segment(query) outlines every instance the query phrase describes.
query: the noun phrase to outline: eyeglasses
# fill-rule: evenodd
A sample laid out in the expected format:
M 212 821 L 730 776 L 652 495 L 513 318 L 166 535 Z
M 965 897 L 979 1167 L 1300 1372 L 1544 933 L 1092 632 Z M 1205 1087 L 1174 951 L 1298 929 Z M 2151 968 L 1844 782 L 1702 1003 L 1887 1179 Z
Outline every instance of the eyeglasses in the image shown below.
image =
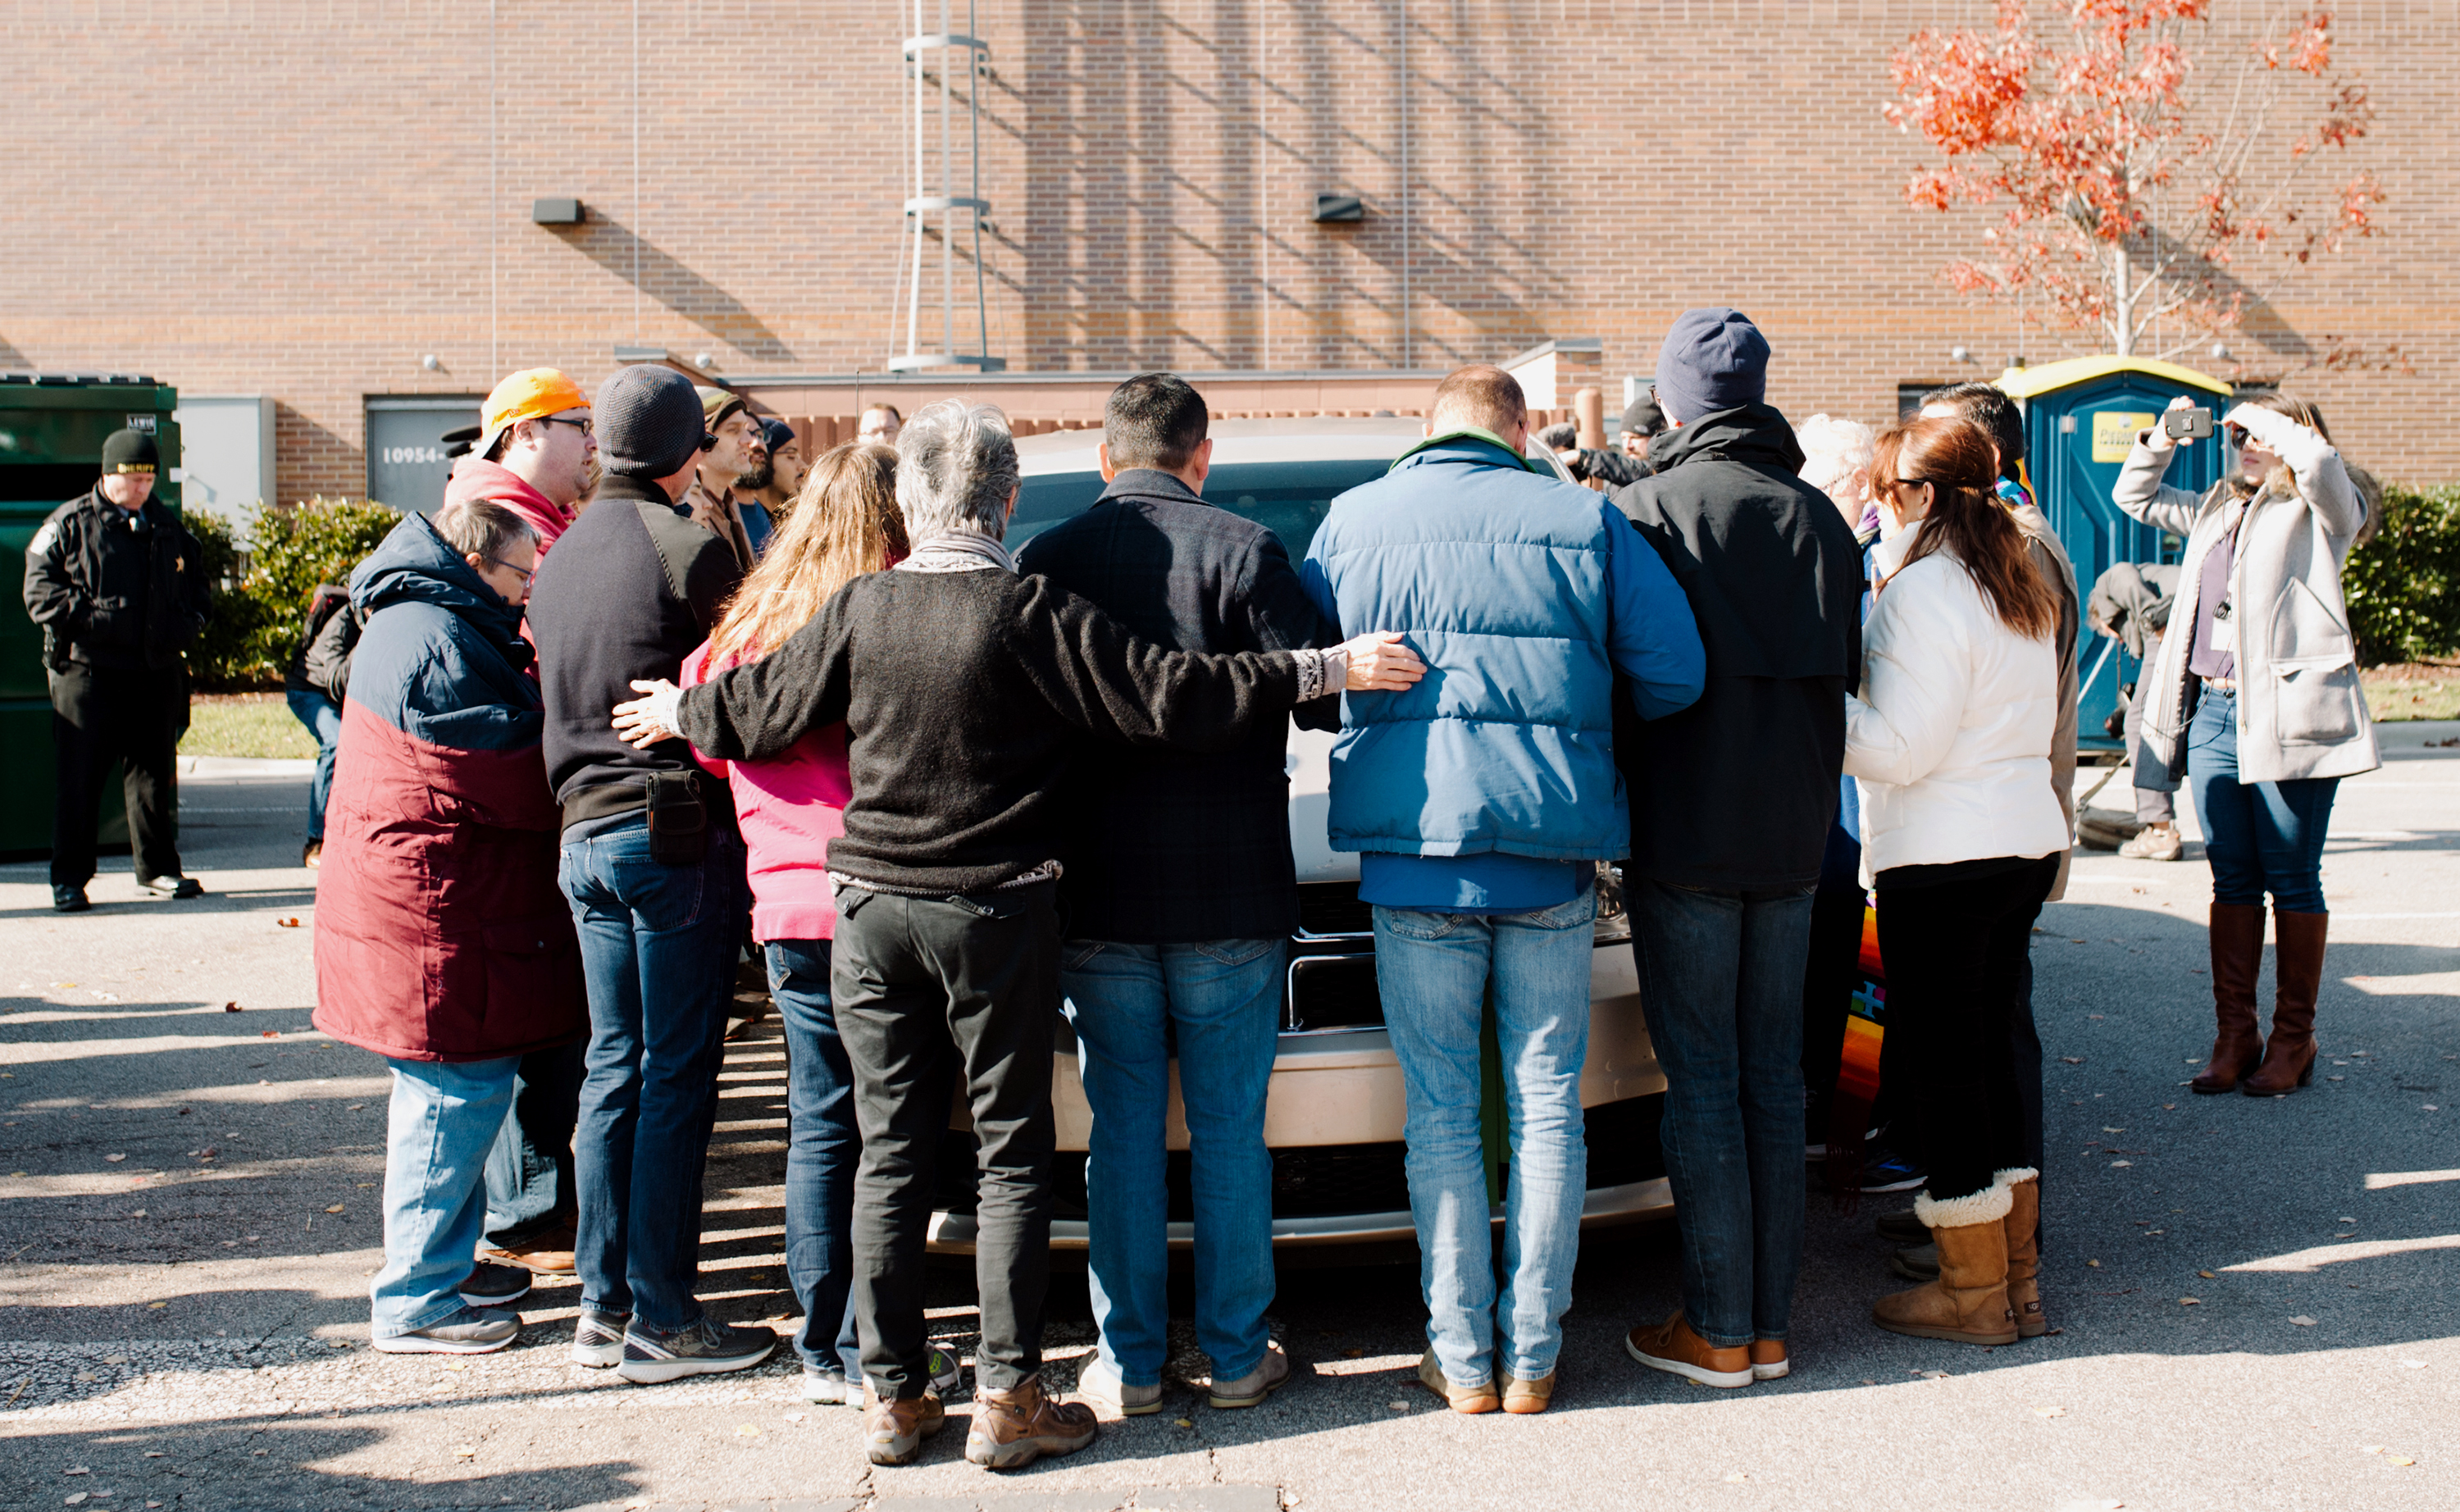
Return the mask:
M 714 434 L 705 431 L 700 437 L 699 449 L 705 452 L 713 450 L 717 443 L 718 438 Z
M 533 582 L 535 575 L 535 568 L 523 568 L 499 558 L 490 558 L 491 564 L 518 574 L 525 587 Z
M 590 418 L 574 419 L 557 415 L 544 415 L 536 417 L 543 423 L 572 426 L 585 435 L 594 435 L 594 420 Z

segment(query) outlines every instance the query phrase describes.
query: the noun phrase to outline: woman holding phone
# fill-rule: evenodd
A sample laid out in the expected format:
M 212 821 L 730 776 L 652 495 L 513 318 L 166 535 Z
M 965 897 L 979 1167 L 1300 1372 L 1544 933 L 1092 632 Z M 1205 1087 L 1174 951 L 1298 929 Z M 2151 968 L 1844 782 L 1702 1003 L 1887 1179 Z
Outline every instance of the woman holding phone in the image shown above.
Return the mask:
M 2051 756 L 2061 708 L 2057 648 L 2059 594 L 2035 564 L 2023 528 L 1996 497 L 1997 453 L 1985 433 L 1962 416 L 1902 422 L 1878 436 L 1871 470 L 1883 537 L 1871 555 L 1877 591 L 1863 631 L 1865 665 L 1858 696 L 1848 695 L 1845 771 L 1858 780 L 1865 879 L 1876 884 L 1879 944 L 1889 969 L 1890 1063 L 1911 1072 L 1904 1097 L 1928 1179 L 1915 1210 L 1939 1246 L 1939 1278 L 1877 1303 L 1873 1320 L 1893 1332 L 1994 1346 L 2045 1331 L 2037 1283 L 2039 1170 L 2025 1164 L 2026 1128 L 2011 1031 L 2023 1005 L 2029 933 L 2069 844 L 2068 820 L 2051 785 Z
M 2316 1050 L 2313 1028 L 2325 950 L 2327 912 L 2320 883 L 2321 857 L 2338 780 L 2381 765 L 2343 596 L 2341 570 L 2349 549 L 2375 530 L 2381 495 L 2372 479 L 2344 465 L 2320 415 L 2310 403 L 2275 392 L 2234 405 L 2224 416 L 2225 477 L 2199 498 L 2160 482 L 2176 444 L 2166 424 L 2140 433 L 2113 490 L 2113 503 L 2134 519 L 2186 540 L 2176 599 L 2159 654 L 2139 687 L 2143 743 L 2173 776 L 2185 767 L 2215 882 L 2208 928 L 2217 1032 L 2209 1065 L 2191 1083 L 2195 1093 L 2283 1097 L 2310 1081 Z M 2272 900 L 2276 952 L 2276 1003 L 2269 1040 L 2259 1033 L 2257 1000 L 2267 892 Z

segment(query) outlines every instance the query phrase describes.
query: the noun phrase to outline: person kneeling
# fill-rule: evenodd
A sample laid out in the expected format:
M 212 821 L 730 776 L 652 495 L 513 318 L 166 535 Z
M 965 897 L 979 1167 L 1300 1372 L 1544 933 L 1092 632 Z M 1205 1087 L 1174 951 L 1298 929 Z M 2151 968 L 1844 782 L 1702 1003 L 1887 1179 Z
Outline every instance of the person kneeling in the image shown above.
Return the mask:
M 519 1317 L 484 1303 L 515 1301 L 528 1287 L 519 1269 L 472 1264 L 485 1223 L 484 1164 L 510 1105 L 521 1055 L 578 1039 L 585 1026 L 580 958 L 572 922 L 556 885 L 558 817 L 540 751 L 542 710 L 520 627 L 537 539 L 517 516 L 494 503 L 472 501 L 403 520 L 352 576 L 350 611 L 365 617 L 345 704 L 315 920 L 316 1028 L 386 1058 L 392 1075 L 384 1197 L 385 1260 L 371 1288 L 373 1347 L 385 1352 L 488 1352 L 516 1340 Z

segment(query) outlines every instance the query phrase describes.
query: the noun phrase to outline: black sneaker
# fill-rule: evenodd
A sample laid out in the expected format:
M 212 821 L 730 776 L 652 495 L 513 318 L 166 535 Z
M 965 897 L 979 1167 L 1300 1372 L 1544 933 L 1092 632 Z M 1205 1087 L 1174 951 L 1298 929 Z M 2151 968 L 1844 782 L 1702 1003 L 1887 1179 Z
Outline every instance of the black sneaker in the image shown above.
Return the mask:
M 138 878 L 138 885 L 141 889 L 178 900 L 193 899 L 203 895 L 201 884 L 195 879 L 174 873 L 152 878 Z
M 52 889 L 53 906 L 56 912 L 69 913 L 87 911 L 92 907 L 83 887 L 53 885 Z
M 1891 1193 L 1919 1189 L 1927 1182 L 1927 1172 L 1919 1161 L 1890 1147 L 1874 1145 L 1867 1149 L 1857 1190 L 1866 1193 Z
M 635 1319 L 625 1332 L 622 1361 L 617 1368 L 622 1378 L 639 1383 L 664 1382 L 692 1375 L 734 1372 L 758 1365 L 772 1353 L 777 1341 L 774 1331 L 764 1326 L 740 1327 L 725 1325 L 705 1313 L 693 1323 L 671 1332 L 660 1332 Z
M 618 1366 L 623 1361 L 626 1333 L 631 1315 L 583 1305 L 579 1311 L 570 1356 L 574 1364 L 589 1369 L 606 1369 Z
M 456 1288 L 464 1301 L 474 1307 L 501 1307 L 526 1296 L 531 1288 L 529 1273 L 522 1268 L 480 1262 Z

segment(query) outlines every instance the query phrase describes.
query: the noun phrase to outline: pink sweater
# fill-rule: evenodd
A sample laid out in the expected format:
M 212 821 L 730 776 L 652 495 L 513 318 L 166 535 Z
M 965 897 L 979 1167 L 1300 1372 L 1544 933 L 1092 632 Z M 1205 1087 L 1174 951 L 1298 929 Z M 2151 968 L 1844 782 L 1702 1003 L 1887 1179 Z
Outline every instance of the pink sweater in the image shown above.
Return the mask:
M 748 874 L 754 900 L 753 930 L 759 941 L 832 939 L 837 914 L 826 867 L 828 842 L 843 833 L 842 812 L 851 793 L 845 730 L 841 723 L 810 734 L 788 755 L 763 760 L 728 762 L 694 754 L 705 768 L 730 781 L 748 855 Z M 705 642 L 682 663 L 681 684 L 689 688 L 709 679 L 710 646 Z

